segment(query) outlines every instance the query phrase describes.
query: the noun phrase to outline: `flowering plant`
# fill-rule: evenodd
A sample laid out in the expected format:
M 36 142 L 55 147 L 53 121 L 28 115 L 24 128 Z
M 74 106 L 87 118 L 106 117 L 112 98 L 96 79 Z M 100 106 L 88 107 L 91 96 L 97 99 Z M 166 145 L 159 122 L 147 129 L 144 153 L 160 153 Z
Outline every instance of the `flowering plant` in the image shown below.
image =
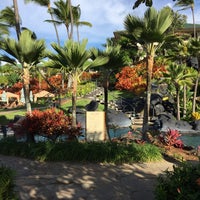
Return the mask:
M 178 148 L 183 148 L 184 145 L 181 139 L 178 138 L 181 136 L 181 135 L 178 130 L 171 129 L 167 129 L 169 130 L 164 134 L 160 134 L 159 138 L 162 143 L 168 146 L 174 146 Z

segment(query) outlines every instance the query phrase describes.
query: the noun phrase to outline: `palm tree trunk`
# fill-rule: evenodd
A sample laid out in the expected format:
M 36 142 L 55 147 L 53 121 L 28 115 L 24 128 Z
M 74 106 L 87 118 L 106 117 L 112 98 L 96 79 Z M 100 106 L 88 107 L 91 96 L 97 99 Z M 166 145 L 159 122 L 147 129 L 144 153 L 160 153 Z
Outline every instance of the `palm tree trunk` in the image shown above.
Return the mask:
M 72 99 L 72 127 L 76 127 L 77 123 L 76 122 L 76 107 L 77 93 L 77 82 L 76 78 L 74 79 L 73 80 L 73 84 Z
M 71 21 L 70 25 L 71 23 L 71 28 L 69 36 L 69 39 L 72 39 L 73 37 L 73 16 L 72 7 L 71 0 L 68 0 L 68 4 L 70 13 L 70 23 Z
M 192 6 L 191 8 L 193 21 L 193 30 L 194 38 L 196 38 L 196 27 L 195 20 L 194 11 L 194 7 Z
M 198 74 L 196 79 L 194 91 L 193 98 L 192 111 L 193 112 L 197 111 L 196 110 L 196 99 L 198 86 L 199 82 L 200 70 L 198 70 Z
M 149 117 L 150 107 L 151 91 L 151 86 L 152 72 L 154 60 L 154 57 L 152 55 L 148 55 L 147 58 L 147 62 L 146 66 L 147 70 L 147 86 L 146 97 L 146 101 L 144 109 L 143 125 L 142 130 L 142 136 L 143 140 L 147 140 L 147 133 L 149 126 Z
M 53 22 L 53 24 L 55 31 L 58 45 L 60 46 L 60 39 L 58 33 L 57 27 L 55 22 Z M 61 73 L 62 79 L 62 88 L 64 91 L 64 87 L 65 81 L 64 80 L 65 74 L 64 69 Z M 53 13 L 51 12 L 51 8 L 49 3 L 48 5 L 48 9 L 51 16 L 52 21 L 54 21 Z M 60 93 L 59 96 L 59 107 L 61 104 Z
M 15 22 L 16 32 L 18 40 L 19 40 L 20 36 L 20 19 L 19 15 L 18 6 L 17 0 L 13 0 L 14 11 L 15 15 Z
M 53 22 L 53 24 L 56 34 L 57 41 L 59 46 L 60 46 L 60 39 L 58 33 L 57 27 L 55 23 L 56 22 Z M 49 3 L 48 8 L 52 21 L 54 21 L 53 13 L 52 15 L 50 4 Z
M 108 93 L 109 81 L 109 77 L 108 76 L 110 75 L 105 75 L 104 84 L 103 82 L 104 94 L 104 111 L 106 111 L 107 113 L 108 107 Z
M 23 84 L 24 92 L 25 101 L 27 112 L 28 113 L 32 114 L 31 113 L 32 111 L 31 107 L 30 98 L 30 87 L 29 89 L 30 81 L 30 75 L 29 70 L 26 63 L 24 63 L 23 66 L 23 78 L 24 86 Z
M 180 120 L 180 92 L 178 87 L 176 87 L 176 96 L 177 110 L 177 120 Z
M 79 44 L 80 42 L 80 38 L 78 25 L 76 26 L 77 34 L 77 40 Z
M 186 103 L 187 99 L 187 87 L 184 83 L 183 99 L 183 117 L 185 118 L 186 117 L 187 109 Z
M 110 142 L 111 140 L 109 128 L 108 119 L 108 93 L 109 81 L 110 73 L 106 73 L 104 76 L 103 89 L 104 87 L 104 106 L 105 118 L 106 130 L 109 140 Z

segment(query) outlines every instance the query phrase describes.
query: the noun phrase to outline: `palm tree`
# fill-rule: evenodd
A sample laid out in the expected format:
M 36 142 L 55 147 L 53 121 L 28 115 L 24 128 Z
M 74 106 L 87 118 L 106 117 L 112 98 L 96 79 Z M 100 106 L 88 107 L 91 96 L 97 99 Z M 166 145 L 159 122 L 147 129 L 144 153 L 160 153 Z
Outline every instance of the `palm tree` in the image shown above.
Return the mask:
M 188 44 L 187 43 L 182 37 L 178 36 L 171 35 L 173 36 L 168 38 L 169 40 L 164 44 L 167 44 L 165 48 L 166 49 L 166 53 L 165 57 L 172 61 L 179 63 L 180 65 L 185 64 L 187 65 L 187 60 L 189 56 L 188 48 Z M 187 116 L 186 115 L 187 109 L 187 87 L 188 86 L 184 85 L 183 90 L 183 109 L 184 107 L 183 113 L 183 117 Z
M 153 0 L 136 0 L 134 4 L 133 9 L 137 8 L 140 4 L 145 3 L 146 6 L 151 7 L 153 3 Z
M 196 108 L 196 98 L 198 89 L 200 74 L 200 38 L 193 38 L 189 41 L 188 46 L 188 50 L 191 55 L 192 56 L 197 58 L 198 63 L 197 67 L 198 73 L 196 77 L 196 80 L 194 90 L 193 101 L 192 108 L 192 112 L 195 112 Z
M 71 26 L 71 31 L 69 37 L 69 39 L 72 39 L 73 35 L 73 27 L 74 23 L 73 16 L 73 12 L 71 0 L 68 0 L 68 4 L 70 16 L 70 18 L 71 24 L 70 22 Z
M 96 58 L 96 57 L 101 56 L 108 57 L 109 59 L 109 61 L 104 65 L 99 68 L 99 70 L 103 75 L 103 79 L 104 79 L 102 84 L 104 89 L 104 110 L 107 111 L 108 99 L 108 91 L 110 75 L 115 71 L 119 71 L 119 69 L 123 67 L 127 64 L 125 60 L 123 55 L 121 53 L 121 46 L 119 45 L 115 45 L 113 46 L 107 45 L 104 51 L 97 49 L 92 49 L 93 56 Z
M 92 27 L 92 24 L 88 22 L 84 21 L 80 21 L 81 12 L 80 5 L 79 5 L 75 7 L 73 7 L 73 14 L 74 24 L 76 27 L 77 35 L 77 39 L 78 43 L 80 41 L 79 30 L 79 26 L 83 25 L 87 26 Z
M 196 27 L 195 23 L 194 10 L 194 0 L 177 0 L 176 4 L 174 5 L 182 8 L 181 10 L 185 10 L 189 8 L 190 9 L 191 9 L 193 21 L 193 30 L 194 38 L 196 38 Z
M 16 28 L 15 15 L 15 14 L 14 10 L 10 7 L 6 7 L 5 9 L 1 10 L 0 17 L 2 23 L 1 23 L 4 28 L 6 27 L 7 29 L 13 27 L 15 28 L 17 36 L 20 34 L 20 30 L 19 32 Z M 18 26 L 17 27 L 20 29 Z
M 69 0 L 65 2 L 62 0 L 61 0 L 54 2 L 54 3 L 56 7 L 51 9 L 52 13 L 55 18 L 55 20 L 45 20 L 48 22 L 55 23 L 59 25 L 64 24 L 66 28 L 68 37 L 68 39 L 72 39 L 73 33 L 73 6 L 71 6 L 71 1 Z M 72 12 L 72 16 L 71 13 L 71 11 Z M 71 10 L 72 8 L 72 11 Z
M 0 60 L 3 61 L 16 65 L 18 61 L 22 65 L 23 75 L 23 83 L 25 96 L 25 100 L 26 108 L 28 113 L 31 113 L 31 105 L 29 97 L 30 72 L 30 68 L 35 66 L 44 56 L 45 45 L 43 40 L 36 40 L 32 38 L 32 33 L 28 30 L 24 30 L 20 35 L 19 41 L 17 41 L 13 39 L 7 38 L 1 43 L 0 48 L 7 54 L 1 55 Z
M 50 0 L 25 0 L 25 2 L 30 3 L 28 2 L 33 2 L 38 4 L 42 6 L 44 6 L 48 8 L 48 12 L 49 12 L 51 16 L 51 21 L 52 19 L 53 24 L 56 34 L 58 44 L 60 45 L 60 39 L 59 37 L 57 28 L 56 23 L 53 22 L 54 21 L 53 12 L 52 14 L 51 4 Z
M 127 16 L 124 21 L 125 29 L 127 32 L 127 37 L 131 38 L 133 43 L 137 43 L 137 42 L 141 44 L 146 53 L 146 62 L 147 80 L 146 103 L 144 113 L 143 126 L 142 130 L 143 134 L 143 139 L 146 140 L 147 138 L 147 134 L 149 119 L 150 101 L 151 93 L 152 75 L 152 71 L 154 63 L 154 60 L 155 54 L 157 50 L 165 40 L 165 33 L 172 23 L 173 19 L 171 10 L 168 6 L 159 11 L 157 11 L 152 7 L 151 7 L 144 13 L 144 18 L 140 18 L 130 15 Z
M 17 37 L 19 41 L 20 33 L 21 33 L 20 26 L 20 17 L 19 13 L 17 0 L 13 0 L 14 11 L 15 15 L 15 24 L 17 36 Z
M 103 82 L 102 85 L 104 89 L 104 104 L 105 118 L 107 133 L 110 141 L 111 139 L 109 132 L 109 129 L 107 113 L 108 109 L 108 96 L 109 80 L 112 73 L 119 70 L 119 69 L 123 67 L 127 64 L 122 53 L 121 52 L 121 46 L 119 45 L 115 45 L 111 46 L 107 44 L 106 49 L 103 51 L 95 49 L 92 49 L 93 56 L 96 58 L 96 57 L 101 56 L 108 57 L 109 59 L 109 61 L 105 64 L 100 67 L 99 70 L 102 74 L 103 78 Z
M 147 7 L 151 7 L 153 4 L 153 0 L 136 0 L 133 6 L 133 9 L 137 8 L 140 4 L 145 3 L 145 4 Z M 179 1 L 177 0 L 171 0 L 174 1 Z
M 163 78 L 162 82 L 163 82 L 167 83 L 169 87 L 175 86 L 174 87 L 176 92 L 176 96 L 177 114 L 177 120 L 180 120 L 180 94 L 181 88 L 182 88 L 186 85 L 191 87 L 193 84 L 194 76 L 195 78 L 196 74 L 194 70 L 191 69 L 193 68 L 189 68 L 185 65 L 184 64 L 180 65 L 172 63 L 167 68 L 167 72 L 163 73 Z M 186 72 L 187 70 L 187 74 Z
M 51 53 L 50 51 L 47 55 L 50 59 L 45 65 L 49 67 L 56 68 L 54 67 L 61 69 L 65 69 L 66 73 L 70 74 L 72 81 L 73 86 L 72 87 L 72 126 L 76 128 L 76 109 L 77 89 L 77 85 L 80 77 L 84 71 L 92 67 L 94 67 L 105 64 L 108 60 L 107 58 L 103 57 L 97 57 L 97 58 L 93 60 L 89 59 L 92 57 L 91 51 L 86 49 L 87 41 L 88 40 L 83 40 L 81 43 L 75 42 L 71 40 L 68 40 L 63 47 L 58 46 L 55 42 L 51 45 L 56 53 Z
M 0 25 L 0 40 L 2 40 L 4 35 L 8 35 L 9 33 L 9 26 L 7 24 L 3 23 L 3 18 L 0 12 L 0 22 L 1 20 Z

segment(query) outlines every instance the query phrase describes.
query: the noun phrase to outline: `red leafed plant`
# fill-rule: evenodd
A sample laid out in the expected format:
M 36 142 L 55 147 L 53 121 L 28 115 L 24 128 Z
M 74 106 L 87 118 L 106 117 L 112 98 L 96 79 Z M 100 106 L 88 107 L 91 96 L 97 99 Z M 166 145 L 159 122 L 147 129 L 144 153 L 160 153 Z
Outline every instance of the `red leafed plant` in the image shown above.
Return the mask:
M 27 114 L 25 118 L 21 121 L 20 122 L 20 126 L 15 127 L 13 128 L 15 132 L 16 136 L 21 134 L 22 135 L 26 135 L 29 140 L 33 141 L 34 139 L 34 135 L 40 135 L 48 138 L 54 141 L 61 135 L 65 135 L 67 136 L 69 140 L 71 140 L 75 138 L 81 134 L 81 128 L 79 124 L 76 128 L 72 127 L 72 120 L 70 116 L 65 115 L 63 111 L 59 110 L 59 111 L 54 108 L 52 108 L 44 111 L 36 110 L 32 111 L 32 114 Z
M 165 145 L 170 146 L 168 147 L 173 146 L 179 148 L 183 148 L 184 146 L 184 145 L 181 139 L 178 138 L 181 136 L 181 135 L 178 130 L 171 129 L 167 129 L 169 130 L 165 133 L 164 134 L 160 134 L 159 138 L 161 142 Z

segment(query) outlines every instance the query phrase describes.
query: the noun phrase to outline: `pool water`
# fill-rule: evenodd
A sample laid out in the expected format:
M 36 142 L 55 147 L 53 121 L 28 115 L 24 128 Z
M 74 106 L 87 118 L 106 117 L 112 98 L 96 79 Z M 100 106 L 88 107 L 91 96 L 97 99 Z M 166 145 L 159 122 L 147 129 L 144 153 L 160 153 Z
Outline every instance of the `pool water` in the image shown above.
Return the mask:
M 200 134 L 198 135 L 182 135 L 180 138 L 186 146 L 191 146 L 197 148 L 195 147 L 200 146 Z

